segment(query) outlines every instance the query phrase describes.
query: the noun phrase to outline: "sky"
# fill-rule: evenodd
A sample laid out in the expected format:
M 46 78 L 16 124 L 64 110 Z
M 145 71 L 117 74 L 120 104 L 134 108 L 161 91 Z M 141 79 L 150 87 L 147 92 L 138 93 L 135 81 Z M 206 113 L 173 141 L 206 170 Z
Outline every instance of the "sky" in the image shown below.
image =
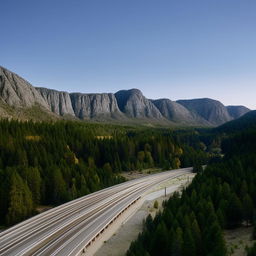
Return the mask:
M 33 85 L 71 92 L 95 93 L 106 92 L 115 92 L 122 89 L 139 88 L 147 98 L 168 98 L 172 100 L 208 97 L 219 100 L 226 105 L 244 105 L 252 109 L 256 108 L 256 0 L 68 0 L 0 0 L 0 20 L 1 24 L 0 37 L 0 65 L 18 74 L 27 80 Z

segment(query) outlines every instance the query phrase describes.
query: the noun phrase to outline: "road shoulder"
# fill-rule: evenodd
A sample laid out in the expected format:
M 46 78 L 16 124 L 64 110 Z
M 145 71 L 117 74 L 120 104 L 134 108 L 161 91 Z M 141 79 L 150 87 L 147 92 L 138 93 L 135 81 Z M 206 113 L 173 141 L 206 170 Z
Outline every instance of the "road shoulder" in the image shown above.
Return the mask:
M 142 199 L 141 199 L 118 220 L 113 225 L 110 229 L 105 232 L 109 235 L 100 238 L 97 245 L 95 244 L 91 246 L 96 248 L 93 250 L 87 252 L 92 254 L 87 254 L 85 255 L 106 256 L 120 256 L 125 254 L 129 247 L 131 242 L 136 239 L 138 235 L 142 230 L 143 225 L 143 221 L 149 213 L 154 217 L 157 211 L 162 209 L 162 202 L 170 197 L 174 191 L 180 190 L 190 182 L 193 178 L 195 174 L 186 174 L 177 178 L 168 180 L 165 182 L 160 184 L 155 187 Z M 154 203 L 156 199 L 158 202 L 159 208 L 157 209 L 154 208 Z M 166 188 L 167 196 L 164 196 L 165 192 L 165 186 Z

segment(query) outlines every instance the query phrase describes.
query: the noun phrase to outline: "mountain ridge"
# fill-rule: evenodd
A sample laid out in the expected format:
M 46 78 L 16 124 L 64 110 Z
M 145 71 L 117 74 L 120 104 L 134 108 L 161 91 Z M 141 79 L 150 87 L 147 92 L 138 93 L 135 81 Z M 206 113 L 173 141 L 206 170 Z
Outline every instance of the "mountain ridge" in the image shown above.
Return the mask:
M 200 98 L 202 99 L 181 100 L 176 101 L 191 111 L 195 113 L 214 125 L 220 125 L 233 119 L 229 114 L 225 106 L 220 102 L 219 101 L 208 98 Z
M 107 121 L 146 123 L 156 123 L 168 125 L 211 126 L 217 126 L 240 117 L 251 110 L 243 106 L 229 106 L 225 107 L 221 102 L 207 98 L 198 99 L 173 101 L 169 99 L 147 99 L 140 90 L 135 88 L 127 90 L 121 90 L 115 93 L 71 93 L 43 87 L 35 87 L 18 75 L 5 68 L 0 66 L 0 117 L 13 117 L 18 118 L 14 111 L 24 112 L 28 113 L 27 118 L 29 118 L 29 113 L 28 109 L 36 107 L 39 112 L 50 116 L 50 118 L 67 118 L 84 120 Z M 6 111 L 10 107 L 12 111 Z M 23 115 L 20 115 L 21 120 Z M 40 114 L 38 117 L 40 121 Z

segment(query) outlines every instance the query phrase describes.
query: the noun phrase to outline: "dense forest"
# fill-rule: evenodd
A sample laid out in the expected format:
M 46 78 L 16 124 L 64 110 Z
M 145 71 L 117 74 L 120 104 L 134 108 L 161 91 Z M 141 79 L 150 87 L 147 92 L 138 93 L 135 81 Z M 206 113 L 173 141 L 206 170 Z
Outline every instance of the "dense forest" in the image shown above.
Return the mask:
M 25 122 L 2 120 L 0 126 L 0 225 L 7 226 L 12 225 L 36 213 L 38 205 L 57 205 L 111 185 L 125 181 L 119 174 L 122 171 L 140 170 L 144 168 L 157 167 L 168 169 L 191 166 L 195 163 L 206 163 L 209 157 L 197 134 L 193 131 L 174 132 L 169 129 L 160 129 L 118 126 L 103 124 L 89 124 L 78 122 L 66 122 L 62 121 L 53 123 L 42 122 L 42 123 L 29 121 Z
M 244 225 L 250 225 L 255 224 L 256 190 L 256 130 L 245 130 L 239 134 L 231 135 L 223 141 L 222 146 L 223 159 L 216 159 L 210 163 L 204 171 L 200 170 L 190 186 L 180 195 L 176 194 L 165 203 L 163 212 L 159 213 L 153 220 L 150 215 L 146 219 L 143 231 L 136 240 L 131 245 L 126 256 L 181 255 L 205 255 L 218 256 L 227 255 L 227 250 L 223 236 L 222 229 L 232 229 Z M 256 245 L 247 252 L 249 256 L 255 255 Z

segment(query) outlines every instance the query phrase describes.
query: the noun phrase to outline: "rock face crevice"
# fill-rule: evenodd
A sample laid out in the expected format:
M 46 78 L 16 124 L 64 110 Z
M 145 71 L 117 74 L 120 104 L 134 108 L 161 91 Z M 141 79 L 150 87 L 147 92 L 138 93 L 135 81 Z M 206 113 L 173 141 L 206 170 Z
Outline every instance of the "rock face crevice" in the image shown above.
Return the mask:
M 225 107 L 221 102 L 207 98 L 199 99 L 172 101 L 168 99 L 149 100 L 145 97 L 140 90 L 136 89 L 125 90 L 121 90 L 115 93 L 88 94 L 82 93 L 71 93 L 60 91 L 39 87 L 34 87 L 28 82 L 16 74 L 0 66 L 0 116 L 8 116 L 8 108 L 11 107 L 12 111 L 19 108 L 19 112 L 35 106 L 45 113 L 49 113 L 55 117 L 65 117 L 77 118 L 83 120 L 111 121 L 116 120 L 123 122 L 131 122 L 153 123 L 189 125 L 212 126 L 216 126 L 240 117 L 251 110 L 243 106 L 231 106 Z
M 40 94 L 48 104 L 52 112 L 58 115 L 63 116 L 68 115 L 75 116 L 71 102 L 70 96 L 69 93 L 65 92 L 62 92 L 45 88 L 39 87 L 40 88 L 36 88 Z
M 111 93 L 93 94 L 71 93 L 70 95 L 73 109 L 76 116 L 77 117 L 81 119 L 90 119 L 100 117 L 113 118 L 117 118 L 118 116 L 122 116 L 121 110 L 120 112 L 115 96 Z

